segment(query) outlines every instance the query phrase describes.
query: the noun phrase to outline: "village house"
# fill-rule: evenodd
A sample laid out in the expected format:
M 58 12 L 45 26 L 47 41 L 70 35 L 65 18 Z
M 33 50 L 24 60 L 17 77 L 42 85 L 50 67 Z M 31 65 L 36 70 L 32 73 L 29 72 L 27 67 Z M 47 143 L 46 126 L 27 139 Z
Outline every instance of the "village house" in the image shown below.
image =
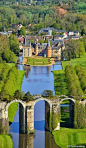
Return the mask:
M 22 26 L 22 24 L 12 24 L 12 28 L 17 29 L 15 30 L 20 30 Z

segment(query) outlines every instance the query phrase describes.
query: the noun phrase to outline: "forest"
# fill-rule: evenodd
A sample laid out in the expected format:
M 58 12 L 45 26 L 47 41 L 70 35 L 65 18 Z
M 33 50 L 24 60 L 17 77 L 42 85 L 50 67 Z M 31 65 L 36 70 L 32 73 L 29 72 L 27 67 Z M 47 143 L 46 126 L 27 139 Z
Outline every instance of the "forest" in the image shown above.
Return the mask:
M 0 1 L 0 31 L 2 31 L 5 25 L 5 29 L 7 30 L 12 27 L 12 24 L 17 24 L 21 23 L 27 29 L 29 33 L 34 34 L 38 33 L 39 30 L 44 27 L 51 26 L 57 29 L 63 29 L 67 31 L 73 30 L 76 31 L 76 30 L 80 32 L 83 36 L 84 35 L 86 34 L 86 1 L 84 0 L 62 0 L 59 3 L 59 0 L 55 0 L 51 1 L 52 0 L 42 1 L 36 1 L 38 2 L 32 1 L 31 5 L 29 1 L 12 1 L 10 0 L 7 4 L 7 1 Z M 40 8 L 41 5 L 41 10 Z

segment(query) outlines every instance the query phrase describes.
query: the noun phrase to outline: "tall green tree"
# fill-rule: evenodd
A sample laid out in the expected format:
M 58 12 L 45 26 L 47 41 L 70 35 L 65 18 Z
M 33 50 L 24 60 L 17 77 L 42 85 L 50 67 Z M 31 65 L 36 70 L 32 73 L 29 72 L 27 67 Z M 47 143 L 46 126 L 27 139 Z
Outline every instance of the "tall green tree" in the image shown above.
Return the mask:
M 20 50 L 19 47 L 19 42 L 15 35 L 13 33 L 12 35 L 11 33 L 9 42 L 11 51 L 12 51 L 16 54 L 18 54 Z
M 19 32 L 19 35 L 24 35 L 25 37 L 26 34 L 25 27 L 22 27 Z

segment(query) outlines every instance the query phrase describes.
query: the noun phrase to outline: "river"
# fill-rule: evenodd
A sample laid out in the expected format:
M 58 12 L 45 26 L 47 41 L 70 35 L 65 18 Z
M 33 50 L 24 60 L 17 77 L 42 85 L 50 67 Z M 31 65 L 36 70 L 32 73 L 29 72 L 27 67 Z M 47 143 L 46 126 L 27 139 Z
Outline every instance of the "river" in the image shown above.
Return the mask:
M 10 125 L 10 129 L 9 133 L 12 133 L 12 137 L 14 148 L 60 148 L 55 143 L 51 133 L 49 131 L 45 131 L 45 103 L 44 101 L 41 101 L 37 102 L 34 108 L 34 121 L 35 135 L 19 134 L 19 108 L 15 115 L 13 123 Z M 39 66 L 23 67 L 23 65 L 19 64 L 17 66 L 18 69 L 21 70 L 25 70 L 25 75 L 23 79 L 21 90 L 22 92 L 23 90 L 26 94 L 27 90 L 28 92 L 29 90 L 32 95 L 35 94 L 43 94 L 41 93 L 45 90 L 52 90 L 54 95 L 55 95 L 54 86 L 54 76 L 52 72 L 50 72 L 54 70 L 58 70 L 62 69 L 61 62 L 56 62 L 55 65 L 49 66 Z M 18 59 L 20 59 L 20 62 L 22 62 L 22 56 Z

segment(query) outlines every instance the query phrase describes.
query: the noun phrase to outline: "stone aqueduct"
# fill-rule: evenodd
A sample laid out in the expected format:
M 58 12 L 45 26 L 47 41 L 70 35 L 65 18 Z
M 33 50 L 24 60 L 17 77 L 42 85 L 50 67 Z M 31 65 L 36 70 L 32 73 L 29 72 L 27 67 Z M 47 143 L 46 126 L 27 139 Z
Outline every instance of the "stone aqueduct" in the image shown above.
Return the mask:
M 0 102 L 0 122 L 1 126 L 4 126 L 9 125 L 8 118 L 8 108 L 10 105 L 11 104 L 14 102 L 18 102 L 19 104 L 19 128 L 20 132 L 25 132 L 28 130 L 26 129 L 31 130 L 33 131 L 34 129 L 34 107 L 37 102 L 43 100 L 45 101 L 45 128 L 48 129 L 49 129 L 48 126 L 47 114 L 48 112 L 50 113 L 52 109 L 54 113 L 58 113 L 59 117 L 60 115 L 60 106 L 61 102 L 68 99 L 69 101 L 70 99 L 70 121 L 71 123 L 72 109 L 73 105 L 75 102 L 76 101 L 72 98 L 69 98 L 67 97 L 63 99 L 48 99 L 41 97 L 39 97 L 39 98 L 33 101 L 27 102 L 29 103 L 19 100 L 14 100 L 9 103 L 5 102 Z M 56 130 L 60 129 L 60 123 L 58 123 L 57 128 L 53 129 Z M 83 101 L 79 102 L 82 103 L 86 103 Z

